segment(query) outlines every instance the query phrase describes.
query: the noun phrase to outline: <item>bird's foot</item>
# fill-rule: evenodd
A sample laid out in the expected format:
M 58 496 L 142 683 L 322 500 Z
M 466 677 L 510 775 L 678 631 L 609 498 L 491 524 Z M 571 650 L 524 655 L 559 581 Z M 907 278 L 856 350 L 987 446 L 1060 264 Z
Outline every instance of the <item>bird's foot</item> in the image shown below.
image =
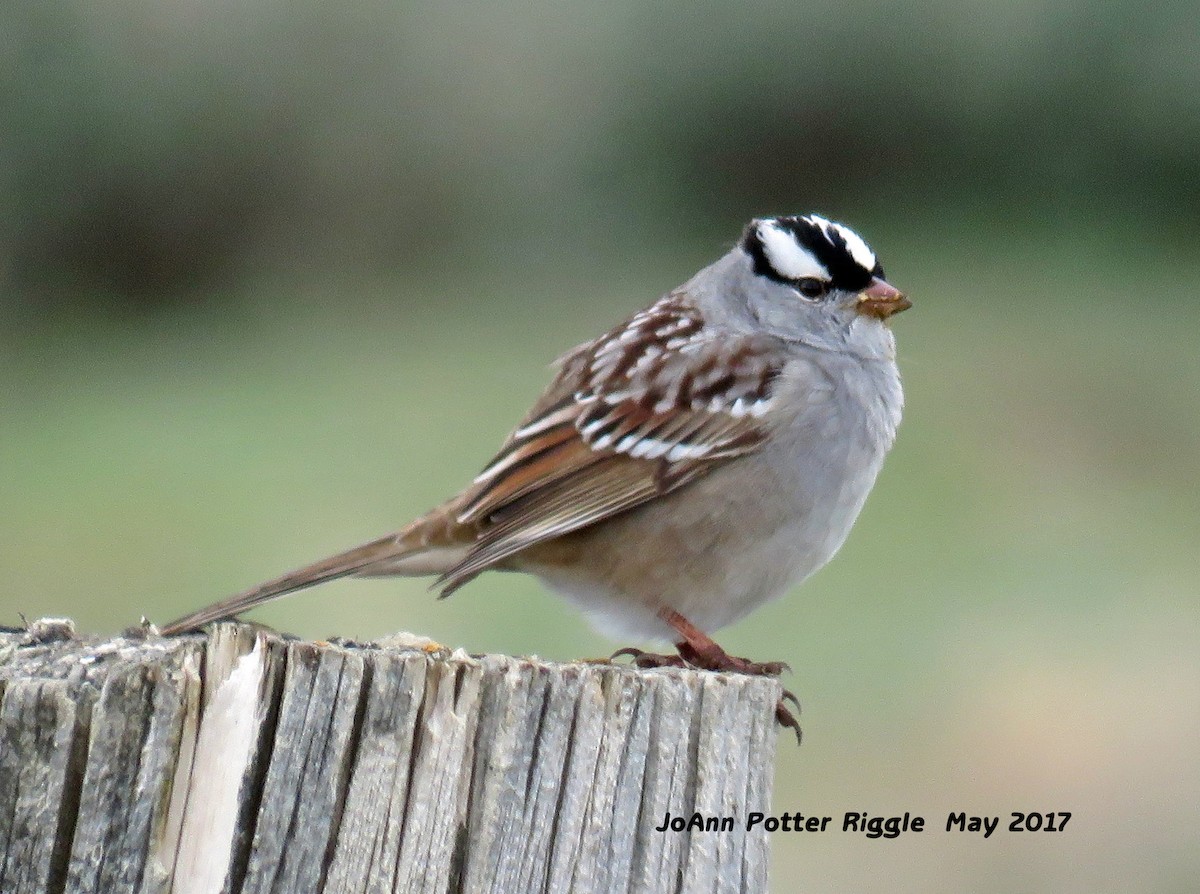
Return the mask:
M 777 677 L 791 668 L 784 662 L 757 662 L 728 654 L 710 637 L 673 610 L 665 609 L 659 612 L 659 617 L 677 631 L 682 638 L 677 644 L 679 655 L 688 665 L 708 670 L 738 673 L 749 675 Z M 801 709 L 799 701 L 791 691 L 785 689 L 775 709 L 776 720 L 781 726 L 793 730 L 799 745 L 802 735 L 797 716 Z M 789 700 L 795 707 L 795 715 L 788 706 Z
M 721 652 L 721 659 L 709 653 L 702 657 L 691 649 L 686 642 L 678 645 L 679 654 L 669 655 L 650 653 L 634 648 L 622 648 L 610 657 L 609 662 L 621 657 L 631 657 L 634 665 L 642 669 L 669 667 L 678 668 L 693 668 L 718 672 L 728 672 L 759 676 L 778 676 L 789 668 L 784 662 L 754 662 Z M 797 717 L 801 710 L 799 700 L 791 691 L 785 689 L 775 709 L 775 717 L 780 726 L 793 731 L 799 745 L 802 738 L 802 732 Z M 788 703 L 795 707 L 794 714 Z
M 747 659 L 729 655 L 717 646 L 715 651 L 698 651 L 685 642 L 677 644 L 678 654 L 671 655 L 650 653 L 633 647 L 623 648 L 613 653 L 608 660 L 610 662 L 622 657 L 630 657 L 634 665 L 641 668 L 660 668 L 665 667 L 698 669 L 719 672 L 729 672 L 755 676 L 778 676 L 791 668 L 784 662 L 754 662 Z
M 754 676 L 779 676 L 785 672 L 790 672 L 790 667 L 784 662 L 773 661 L 759 662 L 728 654 L 712 640 L 706 638 L 706 641 L 696 642 L 684 641 L 677 644 L 680 656 L 691 666 L 707 670 L 736 673 Z
M 711 647 L 700 650 L 687 641 L 677 644 L 680 654 L 689 665 L 713 671 L 729 672 L 749 675 L 778 677 L 785 671 L 790 672 L 790 668 L 785 662 L 756 662 L 726 653 L 716 643 L 709 640 Z M 799 745 L 802 738 L 802 732 L 797 717 L 801 710 L 799 699 L 789 690 L 785 689 L 775 709 L 776 720 L 780 726 L 793 730 Z M 788 706 L 789 701 L 795 708 L 795 715 Z
M 665 667 L 684 668 L 690 666 L 681 655 L 669 655 L 650 653 L 636 648 L 628 647 L 615 651 L 607 661 L 612 662 L 621 657 L 630 657 L 634 665 L 642 669 L 661 668 Z

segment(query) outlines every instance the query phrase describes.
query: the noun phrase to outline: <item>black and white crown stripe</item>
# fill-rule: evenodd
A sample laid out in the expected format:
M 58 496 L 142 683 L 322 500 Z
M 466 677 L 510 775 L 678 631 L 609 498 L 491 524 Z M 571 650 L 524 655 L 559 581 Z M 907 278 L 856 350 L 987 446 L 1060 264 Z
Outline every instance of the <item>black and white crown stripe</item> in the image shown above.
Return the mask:
M 759 225 L 756 235 L 766 260 L 770 267 L 783 278 L 789 280 L 797 280 L 805 278 L 815 278 L 827 283 L 830 278 L 829 271 L 809 250 L 798 243 L 794 233 L 780 226 L 774 221 L 765 221 Z
M 821 229 L 830 244 L 844 246 L 856 263 L 864 270 L 873 271 L 878 264 L 876 256 L 864 240 L 855 232 L 844 225 L 830 221 L 823 217 L 814 214 L 807 216 L 807 220 Z
M 781 217 L 755 220 L 747 227 L 741 245 L 751 257 L 755 272 L 775 281 L 789 283 L 808 278 L 814 278 L 830 284 L 835 288 L 847 291 L 862 290 L 876 277 L 883 278 L 883 270 L 875 254 L 859 235 L 846 226 L 813 214 L 804 216 Z

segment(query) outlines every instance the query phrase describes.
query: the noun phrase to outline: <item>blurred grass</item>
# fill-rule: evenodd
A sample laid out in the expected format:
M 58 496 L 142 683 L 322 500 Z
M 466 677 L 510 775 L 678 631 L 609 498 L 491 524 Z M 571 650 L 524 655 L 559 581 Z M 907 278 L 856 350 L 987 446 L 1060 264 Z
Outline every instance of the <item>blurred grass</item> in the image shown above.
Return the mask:
M 1196 258 L 1158 244 L 1095 235 L 1091 244 L 1055 242 L 1048 230 L 993 254 L 979 232 L 881 221 L 868 232 L 895 283 L 911 291 L 917 307 L 895 321 L 909 405 L 897 446 L 850 541 L 828 570 L 720 637 L 731 652 L 790 661 L 807 737 L 800 751 L 781 740 L 775 808 L 837 815 L 846 810 L 925 813 L 934 832 L 902 841 L 862 843 L 850 835 L 774 838 L 776 891 L 803 880 L 809 890 L 1183 890 L 1200 872 L 1192 824 L 1200 787 L 1194 744 L 1200 731 L 1199 609 L 1200 359 L 1190 321 L 1200 273 Z M 453 278 L 442 269 L 415 280 L 264 282 L 147 319 L 56 320 L 4 336 L 0 409 L 0 623 L 49 614 L 71 615 L 86 629 L 114 631 L 145 615 L 161 621 L 270 575 L 392 529 L 452 493 L 475 473 L 546 381 L 549 360 L 685 278 L 725 244 L 691 244 L 653 254 L 560 270 Z M 442 604 L 418 580 L 338 582 L 259 610 L 255 618 L 307 636 L 369 637 L 406 628 L 458 647 L 563 658 L 603 655 L 615 648 L 529 578 L 491 574 Z M 965 841 L 938 831 L 949 809 L 1006 816 L 1013 810 L 1073 810 L 1073 825 L 1061 834 Z

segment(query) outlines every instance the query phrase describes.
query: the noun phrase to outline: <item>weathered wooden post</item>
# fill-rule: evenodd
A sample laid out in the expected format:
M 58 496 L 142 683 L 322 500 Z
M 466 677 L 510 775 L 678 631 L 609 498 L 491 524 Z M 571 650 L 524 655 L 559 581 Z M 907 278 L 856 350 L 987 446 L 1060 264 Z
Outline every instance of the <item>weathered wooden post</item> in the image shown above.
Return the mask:
M 776 734 L 773 717 L 781 686 L 772 679 L 437 652 L 415 645 L 382 647 L 290 641 L 246 625 L 220 624 L 204 636 L 76 638 L 67 623 L 37 622 L 28 631 L 0 632 L 0 893 L 164 892 L 178 894 L 352 892 L 761 892 L 767 889 L 768 842 L 761 828 L 746 832 L 746 813 L 768 810 Z M 734 818 L 728 831 L 657 831 L 666 815 Z

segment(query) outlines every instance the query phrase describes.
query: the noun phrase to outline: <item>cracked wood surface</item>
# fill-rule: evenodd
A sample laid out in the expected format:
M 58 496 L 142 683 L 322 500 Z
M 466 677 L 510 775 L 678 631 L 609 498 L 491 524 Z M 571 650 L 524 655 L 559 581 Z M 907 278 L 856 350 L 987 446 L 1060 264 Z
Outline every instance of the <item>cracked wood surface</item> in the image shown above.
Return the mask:
M 775 680 L 698 672 L 429 652 L 411 644 L 368 645 L 297 642 L 245 625 L 223 624 L 189 637 L 76 637 L 68 625 L 38 622 L 28 631 L 0 632 L 0 889 L 4 894 L 160 892 L 178 894 L 307 894 L 311 892 L 766 892 L 767 834 L 743 831 L 748 811 L 768 812 L 775 744 L 774 707 L 781 691 Z M 666 814 L 734 817 L 732 832 L 657 832 Z

